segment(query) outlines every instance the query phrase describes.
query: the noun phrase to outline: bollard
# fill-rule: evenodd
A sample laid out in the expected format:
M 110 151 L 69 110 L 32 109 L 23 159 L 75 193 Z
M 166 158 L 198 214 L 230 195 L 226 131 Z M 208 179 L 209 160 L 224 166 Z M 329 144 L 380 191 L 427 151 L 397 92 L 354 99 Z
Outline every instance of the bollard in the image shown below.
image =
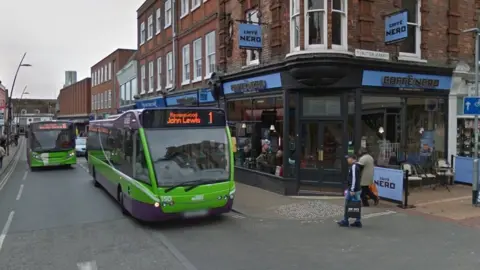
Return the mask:
M 411 173 L 407 170 L 405 170 L 404 177 L 404 199 L 403 203 L 398 205 L 398 207 L 405 209 L 411 208 L 415 208 L 415 206 L 413 205 L 409 205 L 408 203 L 409 191 L 408 178 L 410 174 Z
M 478 182 L 479 174 L 478 159 L 474 159 L 473 163 L 472 184 L 472 205 L 477 206 L 478 204 Z
M 452 170 L 453 173 L 454 165 L 454 157 L 456 156 L 452 155 L 451 154 L 450 163 L 450 167 Z

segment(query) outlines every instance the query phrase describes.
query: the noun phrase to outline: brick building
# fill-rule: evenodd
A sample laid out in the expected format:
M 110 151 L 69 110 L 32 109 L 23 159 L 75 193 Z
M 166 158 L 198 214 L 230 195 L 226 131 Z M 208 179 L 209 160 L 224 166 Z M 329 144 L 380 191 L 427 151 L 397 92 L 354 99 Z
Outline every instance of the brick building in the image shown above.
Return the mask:
M 218 17 L 217 6 L 217 1 L 209 0 L 195 0 L 191 1 L 183 0 L 174 1 L 170 0 L 165 1 L 159 0 L 148 0 L 137 10 L 138 24 L 138 91 L 143 100 L 158 97 L 160 91 L 168 92 L 169 94 L 196 91 L 207 87 L 206 81 L 216 69 L 216 53 Z
M 92 115 L 96 118 L 103 118 L 111 114 L 116 114 L 120 104 L 120 87 L 116 78 L 116 73 L 128 62 L 130 57 L 134 54 L 136 50 L 126 49 L 118 49 L 113 52 L 91 67 L 91 109 Z
M 85 79 L 69 85 L 61 89 L 58 96 L 58 103 L 59 107 L 57 113 L 57 118 L 62 119 L 74 121 L 79 126 L 79 129 L 83 129 L 83 128 L 88 122 L 91 109 L 91 78 L 85 78 Z
M 275 164 L 256 166 L 250 162 L 239 162 L 235 178 L 250 184 L 267 188 L 286 194 L 303 194 L 328 191 L 343 192 L 347 169 L 345 155 L 366 147 L 381 167 L 394 159 L 417 162 L 421 155 L 430 154 L 434 162 L 449 158 L 452 153 L 451 144 L 456 144 L 458 96 L 454 96 L 457 88 L 465 89 L 473 77 L 470 67 L 473 62 L 473 36 L 461 30 L 474 27 L 477 23 L 475 10 L 479 1 L 377 0 L 307 0 L 247 0 L 235 1 L 218 1 L 218 79 L 222 85 L 228 118 L 239 149 L 243 149 L 242 142 L 248 142 L 251 147 L 251 155 L 255 157 L 261 152 L 263 139 L 269 139 L 273 151 L 279 148 L 283 149 L 283 161 L 276 165 L 283 168 L 281 178 L 275 177 Z M 401 200 L 402 188 L 386 192 L 386 183 L 379 192 L 391 200 Z M 250 43 L 250 48 L 260 45 L 259 51 L 240 47 L 240 40 L 262 40 Z M 386 170 L 374 174 L 381 179 L 394 179 Z M 448 127 L 455 121 L 455 130 Z M 260 169 L 263 173 L 257 174 L 254 169 Z
M 6 104 L 7 90 L 0 80 L 0 131 L 3 134 L 4 127 L 6 119 Z
M 27 125 L 33 122 L 42 121 L 52 120 L 55 115 L 56 99 L 39 99 L 13 98 L 12 101 L 13 113 L 12 117 L 13 117 L 12 127 L 14 132 L 17 127 L 19 128 L 19 132 L 23 134 Z

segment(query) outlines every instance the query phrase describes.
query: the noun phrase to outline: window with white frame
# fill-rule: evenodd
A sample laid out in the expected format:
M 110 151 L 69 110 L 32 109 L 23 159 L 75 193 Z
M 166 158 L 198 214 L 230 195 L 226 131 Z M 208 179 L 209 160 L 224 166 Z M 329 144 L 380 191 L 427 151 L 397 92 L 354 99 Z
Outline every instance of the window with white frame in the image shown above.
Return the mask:
M 121 106 L 125 104 L 126 104 L 126 84 L 122 84 L 120 87 L 120 104 Z
M 112 65 L 111 61 L 108 65 L 108 71 L 109 69 L 108 74 L 108 80 L 111 80 L 112 79 L 112 75 L 113 71 L 112 69 Z
M 91 85 L 92 87 L 95 86 L 95 74 L 96 73 L 92 72 L 91 77 Z
M 156 34 L 160 33 L 161 31 L 161 10 L 159 7 L 156 11 Z
M 308 49 L 322 48 L 326 48 L 327 44 L 327 23 L 326 8 L 327 0 L 309 0 L 305 2 L 305 35 L 305 48 Z
M 193 42 L 193 59 L 194 63 L 193 70 L 193 80 L 196 81 L 200 81 L 202 78 L 202 39 L 200 38 Z
M 181 17 L 186 16 L 188 14 L 189 10 L 189 4 L 190 0 L 181 0 Z
M 167 0 L 166 2 L 165 0 L 165 26 L 163 27 L 167 28 L 171 26 L 172 20 L 172 13 L 171 4 L 171 0 Z
M 215 44 L 216 35 L 215 37 L 215 31 L 212 31 L 205 36 L 205 51 L 206 59 L 205 76 L 210 79 L 211 74 L 216 71 L 216 65 Z
M 161 76 L 162 72 L 162 59 L 163 58 L 159 57 L 157 59 L 157 90 L 161 90 L 162 88 L 162 80 Z
M 302 0 L 291 0 L 290 9 L 290 35 L 291 33 L 290 41 L 290 45 L 291 51 L 298 51 L 300 48 L 300 1 Z
M 408 10 L 408 35 L 407 39 L 402 42 L 400 46 L 400 54 L 406 56 L 416 57 L 420 58 L 421 48 L 420 50 L 421 40 L 421 23 L 420 0 L 402 0 L 402 7 Z
M 112 90 L 108 90 L 108 108 L 112 108 Z
M 105 65 L 104 70 L 105 74 L 104 75 L 105 81 L 108 81 L 108 65 Z
M 190 45 L 188 44 L 182 48 L 182 83 L 190 83 Z
M 141 92 L 142 94 L 145 93 L 146 89 L 145 87 L 146 77 L 145 65 L 142 65 L 141 68 Z
M 246 64 L 249 65 L 255 65 L 259 64 L 259 50 L 246 50 Z M 250 23 L 257 24 L 259 23 L 258 10 L 254 9 L 249 11 L 246 14 L 246 21 Z
M 145 24 L 145 22 L 142 22 L 140 26 L 140 45 L 144 44 L 146 39 Z
M 98 70 L 100 70 L 100 83 L 103 83 L 104 81 L 104 68 L 102 67 Z
M 91 96 L 91 109 L 94 110 L 95 110 L 95 101 L 93 93 Z
M 149 90 L 151 93 L 154 89 L 154 62 L 152 61 L 150 61 L 148 65 L 149 79 Z
M 197 8 L 201 5 L 201 0 L 192 0 L 192 10 L 193 10 Z
M 103 109 L 104 107 L 104 97 L 103 93 L 100 93 L 100 109 Z
M 173 66 L 173 56 L 172 52 L 169 52 L 167 55 L 166 65 L 167 67 L 167 73 L 166 84 L 166 88 L 170 88 L 173 87 L 173 71 L 174 73 Z
M 332 23 L 331 27 L 332 31 L 332 49 L 338 49 L 342 48 L 347 50 L 347 41 L 348 37 L 347 30 L 348 32 L 347 13 L 347 9 L 348 5 L 347 0 L 331 0 L 332 8 Z
M 99 85 L 101 83 L 100 78 L 100 72 L 98 68 L 96 71 L 96 85 Z
M 152 39 L 153 37 L 154 28 L 153 23 L 153 15 L 150 15 L 148 18 L 148 40 Z

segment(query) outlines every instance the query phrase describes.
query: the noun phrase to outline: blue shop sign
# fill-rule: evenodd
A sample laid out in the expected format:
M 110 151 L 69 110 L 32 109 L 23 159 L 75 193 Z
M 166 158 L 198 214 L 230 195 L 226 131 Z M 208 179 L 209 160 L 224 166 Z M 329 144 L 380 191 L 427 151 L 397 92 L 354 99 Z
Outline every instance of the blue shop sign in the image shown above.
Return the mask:
M 281 77 L 281 73 L 275 73 L 273 74 L 265 75 L 236 81 L 226 82 L 223 85 L 224 95 L 232 94 L 236 94 L 245 93 L 243 94 L 258 92 L 269 91 L 269 90 L 282 87 Z
M 197 105 L 198 103 L 198 96 L 196 92 L 194 93 L 190 93 L 182 95 L 174 96 L 167 97 L 166 102 L 167 100 L 167 106 L 188 106 Z
M 403 10 L 390 14 L 385 17 L 385 43 L 390 44 L 406 39 L 408 36 L 408 10 Z
M 203 90 L 199 90 L 198 96 L 199 102 L 200 104 L 205 103 L 210 103 L 215 102 L 215 101 L 211 92 L 211 90 L 207 89 L 201 89 Z
M 445 90 L 450 90 L 452 81 L 452 76 L 444 76 L 421 74 L 400 73 L 388 72 L 366 70 L 363 71 L 362 86 L 386 87 L 395 88 L 422 89 Z
M 165 103 L 163 98 L 161 97 L 157 97 L 157 98 L 146 100 L 137 101 L 135 104 L 138 109 L 153 108 L 160 108 L 165 107 Z
M 239 48 L 242 49 L 257 49 L 257 50 L 262 48 L 262 30 L 261 25 L 257 24 L 239 24 L 238 27 L 238 32 Z

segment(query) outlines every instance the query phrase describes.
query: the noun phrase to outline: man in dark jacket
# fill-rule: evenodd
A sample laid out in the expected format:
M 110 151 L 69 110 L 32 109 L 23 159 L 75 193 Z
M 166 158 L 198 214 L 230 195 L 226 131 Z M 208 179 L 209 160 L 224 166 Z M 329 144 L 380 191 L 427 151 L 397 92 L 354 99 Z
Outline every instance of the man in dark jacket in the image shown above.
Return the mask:
M 349 226 L 362 228 L 362 224 L 359 217 L 353 224 L 349 224 L 347 212 L 348 212 L 347 206 L 347 202 L 352 200 L 361 201 L 361 172 L 362 166 L 357 161 L 356 156 L 352 154 L 352 155 L 347 156 L 347 160 L 350 167 L 348 175 L 348 188 L 345 192 L 345 203 L 344 216 L 343 220 L 339 221 L 338 225 L 342 227 L 349 227 Z

